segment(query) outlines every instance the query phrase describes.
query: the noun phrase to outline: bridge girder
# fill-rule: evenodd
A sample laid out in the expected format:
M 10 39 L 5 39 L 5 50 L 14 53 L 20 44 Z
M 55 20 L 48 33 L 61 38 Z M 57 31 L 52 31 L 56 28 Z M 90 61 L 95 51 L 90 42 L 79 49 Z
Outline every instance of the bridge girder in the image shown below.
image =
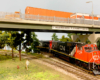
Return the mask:
M 36 21 L 26 20 L 22 20 L 8 19 L 0 19 L 0 29 L 5 30 L 28 30 L 32 31 L 45 32 L 56 32 L 60 33 L 58 32 L 71 33 L 82 33 L 87 34 L 85 33 L 92 34 L 95 30 L 95 33 L 100 33 L 100 26 L 94 25 L 95 26 L 91 25 L 87 25 L 79 24 L 63 23 L 55 22 L 50 22 Z M 77 30 L 79 29 L 74 30 L 70 29 L 72 30 L 65 29 L 61 29 L 64 27 L 66 28 L 70 27 L 77 28 L 88 28 L 88 31 L 82 30 Z M 63 27 L 60 29 L 53 29 L 53 26 L 57 27 L 61 26 L 59 27 Z

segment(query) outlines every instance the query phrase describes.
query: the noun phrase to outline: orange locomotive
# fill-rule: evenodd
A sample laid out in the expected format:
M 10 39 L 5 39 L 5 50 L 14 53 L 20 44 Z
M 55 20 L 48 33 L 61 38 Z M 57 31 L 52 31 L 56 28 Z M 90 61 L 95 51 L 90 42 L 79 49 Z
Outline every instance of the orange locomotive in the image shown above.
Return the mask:
M 94 44 L 87 44 L 81 47 L 78 47 L 76 44 L 76 53 L 75 51 L 74 56 L 75 58 L 80 60 L 84 62 L 84 63 L 88 63 L 88 67 L 87 68 L 91 70 L 93 69 L 97 69 L 100 70 L 100 51 L 98 50 L 96 45 Z M 79 48 L 80 48 L 80 49 L 79 50 Z
M 85 68 L 94 72 L 94 74 L 100 74 L 100 52 L 97 48 L 98 47 L 94 44 L 86 44 L 75 42 L 69 42 L 53 41 L 40 41 L 40 45 L 37 47 L 42 51 L 46 51 L 50 52 L 56 56 L 64 59 L 74 64 L 76 64 L 80 66 Z
M 98 64 L 100 64 L 100 57 L 99 59 L 100 55 L 100 51 L 98 50 L 96 45 L 94 44 L 88 44 L 81 47 L 83 48 L 79 49 L 78 48 L 76 45 L 76 51 L 74 55 L 75 58 L 80 59 L 87 62 Z

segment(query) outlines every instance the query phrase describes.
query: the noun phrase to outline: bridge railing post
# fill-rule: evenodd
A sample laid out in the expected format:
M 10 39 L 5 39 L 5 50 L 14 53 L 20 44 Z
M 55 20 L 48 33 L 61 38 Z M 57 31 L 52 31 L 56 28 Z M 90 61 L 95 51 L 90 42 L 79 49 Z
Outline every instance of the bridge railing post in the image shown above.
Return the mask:
M 2 17 L 4 18 L 5 15 L 9 15 L 6 13 L 8 12 L 4 13 Z
M 83 25 L 84 23 L 84 17 L 83 19 Z
M 70 23 L 70 19 L 72 18 L 68 18 L 68 22 Z
M 85 20 L 84 18 L 84 25 L 86 21 Z
M 46 21 L 48 21 L 48 17 L 46 15 L 45 18 L 46 16 Z
M 68 20 L 67 23 L 69 23 L 69 18 L 66 19 Z
M 55 21 L 55 15 L 54 17 L 54 23 Z
M 38 22 L 40 20 L 39 17 L 39 13 L 38 16 Z
M 75 25 L 77 21 L 77 20 L 76 18 L 75 21 Z
M 82 16 L 83 22 L 84 25 L 84 16 Z

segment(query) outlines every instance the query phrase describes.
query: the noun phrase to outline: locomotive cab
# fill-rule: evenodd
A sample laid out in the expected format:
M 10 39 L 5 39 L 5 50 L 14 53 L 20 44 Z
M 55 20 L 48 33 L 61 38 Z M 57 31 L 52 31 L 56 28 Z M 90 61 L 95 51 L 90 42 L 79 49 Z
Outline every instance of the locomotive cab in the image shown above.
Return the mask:
M 76 57 L 74 58 L 77 58 L 81 60 L 83 60 L 87 62 L 94 62 L 100 64 L 99 55 L 100 57 L 100 52 L 97 47 L 96 45 L 92 44 L 86 44 L 88 45 L 80 46 L 76 46 L 76 52 L 74 56 Z
M 88 68 L 91 69 L 96 69 L 100 70 L 100 52 L 95 44 L 88 44 L 80 47 L 76 46 L 76 52 L 74 56 L 76 58 L 82 61 L 84 61 L 84 63 L 88 63 Z M 81 48 L 81 49 L 80 50 L 80 48 Z
M 85 52 L 89 52 L 98 51 L 98 49 L 96 45 L 92 46 L 93 45 L 89 46 L 85 46 L 84 48 Z
M 92 44 L 90 45 L 88 45 L 84 46 L 84 52 L 87 53 L 88 60 L 86 61 L 91 62 L 96 64 L 100 64 L 100 57 L 99 59 L 100 55 L 100 52 L 97 47 L 96 45 Z

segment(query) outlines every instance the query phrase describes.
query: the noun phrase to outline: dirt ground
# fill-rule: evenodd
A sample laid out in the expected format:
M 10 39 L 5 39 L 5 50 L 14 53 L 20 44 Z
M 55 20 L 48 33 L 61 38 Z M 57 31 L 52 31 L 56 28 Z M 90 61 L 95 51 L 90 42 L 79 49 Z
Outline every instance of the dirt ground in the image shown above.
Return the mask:
M 30 55 L 25 55 L 21 57 L 24 58 L 28 59 L 32 61 L 34 61 L 41 64 L 51 68 L 61 73 L 61 74 L 65 74 L 63 75 L 67 76 L 66 80 L 83 80 L 81 79 L 75 75 L 60 68 L 54 65 L 52 65 L 48 63 L 44 62 L 40 59 L 36 59 L 36 57 L 34 60 L 34 57 Z M 49 58 L 49 55 L 45 55 L 47 54 L 43 55 L 48 58 Z
M 63 70 L 64 70 L 54 65 L 51 65 L 51 64 L 42 61 L 41 59 L 36 59 L 36 57 L 33 56 L 33 55 L 26 55 L 26 54 L 23 54 L 21 55 L 22 58 L 31 60 L 31 63 L 33 61 L 37 62 L 38 63 L 46 66 L 51 68 L 61 73 L 61 75 L 64 74 L 66 76 L 66 79 L 65 80 L 83 80 L 74 75 L 75 75 L 69 72 Z M 16 56 L 19 57 L 19 54 L 17 53 L 13 55 L 16 57 Z M 46 55 L 45 53 L 44 57 L 46 57 L 49 58 L 49 56 L 51 56 L 51 55 Z M 4 52 L 0 52 L 0 53 L 4 53 L 5 51 Z M 11 53 L 10 51 L 9 53 Z M 7 54 L 8 56 L 9 54 Z M 7 52 L 8 53 L 8 52 Z

